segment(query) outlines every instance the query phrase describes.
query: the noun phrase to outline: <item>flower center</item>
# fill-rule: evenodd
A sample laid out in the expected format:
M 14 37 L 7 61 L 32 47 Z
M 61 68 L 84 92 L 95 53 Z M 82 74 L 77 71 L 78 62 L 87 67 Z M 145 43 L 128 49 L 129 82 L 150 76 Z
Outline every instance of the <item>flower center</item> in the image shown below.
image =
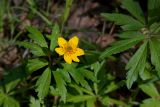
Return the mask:
M 66 51 L 72 51 L 73 50 L 71 46 L 67 46 L 66 49 Z
M 66 44 L 65 48 L 64 46 L 65 53 L 67 53 L 69 55 L 73 54 L 75 51 L 75 50 L 70 44 Z

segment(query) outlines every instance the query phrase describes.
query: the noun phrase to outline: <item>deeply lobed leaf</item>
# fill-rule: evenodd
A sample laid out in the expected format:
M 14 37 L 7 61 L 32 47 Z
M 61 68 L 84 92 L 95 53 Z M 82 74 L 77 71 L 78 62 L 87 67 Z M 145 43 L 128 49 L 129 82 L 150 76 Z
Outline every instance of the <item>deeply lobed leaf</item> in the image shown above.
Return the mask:
M 38 28 L 33 27 L 29 26 L 31 27 L 27 27 L 27 31 L 28 30 L 30 34 L 28 36 L 36 42 L 37 42 L 37 43 L 39 46 L 47 48 L 48 46 L 46 41 L 41 32 L 36 29 Z
M 129 61 L 127 65 L 126 66 L 126 70 L 130 70 L 127 72 L 127 82 L 126 80 L 127 84 L 127 87 L 130 88 L 131 88 L 131 87 L 134 81 L 135 82 L 137 80 L 139 73 L 143 73 L 145 68 L 145 65 L 147 57 L 147 47 L 148 41 L 146 41 L 137 51 L 132 57 Z
M 159 55 L 160 49 L 160 41 L 158 39 L 154 38 L 153 38 L 149 41 L 151 56 L 151 60 L 152 64 L 155 66 L 156 72 L 157 70 L 159 77 L 160 75 L 160 53 Z
M 130 48 L 138 43 L 144 39 L 144 36 L 138 36 L 132 39 L 129 39 L 123 40 L 113 43 L 111 47 L 106 49 L 104 52 L 103 51 L 99 58 L 102 59 L 109 56 L 113 54 L 116 54 L 126 50 Z
M 50 68 L 47 68 L 39 78 L 37 81 L 36 86 L 37 86 L 36 91 L 37 93 L 38 91 L 38 98 L 41 100 L 45 98 L 43 97 L 46 97 L 48 93 L 50 85 L 51 79 L 51 72 Z
M 131 13 L 129 14 L 131 14 L 136 18 L 143 24 L 145 23 L 144 16 L 143 12 L 138 2 L 137 2 L 133 0 L 123 0 L 122 3 L 122 4 L 125 8 L 126 9 Z

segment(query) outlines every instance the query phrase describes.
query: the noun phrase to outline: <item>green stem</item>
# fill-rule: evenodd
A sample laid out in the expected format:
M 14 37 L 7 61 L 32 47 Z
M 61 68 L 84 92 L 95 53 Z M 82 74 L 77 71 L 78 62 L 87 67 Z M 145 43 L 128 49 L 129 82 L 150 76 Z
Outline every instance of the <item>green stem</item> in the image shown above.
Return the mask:
M 30 9 L 43 19 L 48 25 L 52 25 L 52 23 L 53 22 L 49 21 L 49 19 L 48 19 L 41 13 L 34 8 L 30 7 Z

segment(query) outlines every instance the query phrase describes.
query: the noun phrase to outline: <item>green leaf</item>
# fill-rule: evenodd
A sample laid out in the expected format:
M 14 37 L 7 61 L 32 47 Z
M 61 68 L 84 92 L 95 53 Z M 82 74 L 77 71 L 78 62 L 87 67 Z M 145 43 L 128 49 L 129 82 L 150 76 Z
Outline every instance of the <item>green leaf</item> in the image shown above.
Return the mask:
M 79 83 L 84 87 L 88 89 L 90 89 L 90 87 L 86 80 L 85 80 L 83 75 L 82 74 L 79 70 L 82 70 L 80 69 L 75 70 L 77 69 L 75 69 L 68 72 L 70 73 L 70 74 L 78 85 Z
M 144 93 L 145 93 L 151 97 L 155 98 L 159 96 L 159 94 L 156 88 L 153 84 L 154 83 L 146 83 L 148 84 L 144 84 L 140 85 L 140 87 Z
M 48 61 L 47 61 L 43 59 L 31 59 L 29 60 L 28 60 L 25 68 L 28 74 L 30 74 L 35 71 L 39 69 L 44 67 L 44 66 L 48 65 Z
M 4 27 L 4 18 L 7 11 L 5 10 L 7 10 L 7 6 L 8 2 L 4 0 L 1 0 L 0 3 L 0 33 L 3 32 L 3 27 L 4 29 L 3 25 Z M 3 37 L 3 39 L 4 39 L 4 38 Z
M 95 96 L 85 95 L 81 95 L 77 96 L 69 96 L 71 97 L 67 98 L 67 102 L 78 103 L 79 102 L 83 102 L 88 100 L 95 99 Z
M 124 80 L 123 81 L 117 82 L 117 83 L 113 81 L 104 81 L 109 83 L 107 84 L 106 82 L 101 89 L 98 91 L 100 91 L 99 94 L 103 95 L 107 95 L 107 94 L 112 92 L 115 91 L 120 88 L 126 84 Z
M 3 107 L 20 107 L 20 106 L 19 102 L 14 99 L 13 98 L 6 95 L 4 96 Z
M 78 69 L 80 73 L 81 71 L 81 73 L 84 77 L 93 81 L 93 82 L 97 82 L 98 81 L 94 75 L 94 73 L 84 68 L 79 68 L 80 69 Z
M 130 16 L 122 14 L 116 13 L 104 13 L 101 15 L 107 19 L 107 20 L 114 21 L 116 24 L 121 25 L 133 25 L 137 27 L 138 28 L 142 28 L 144 25 L 138 21 L 134 19 Z
M 26 72 L 25 74 L 23 67 L 24 69 L 24 66 L 21 66 L 17 67 L 13 69 L 6 70 L 5 75 L 3 75 L 3 81 L 0 81 L 0 87 L 1 87 L 3 83 L 5 86 L 5 92 L 6 94 L 10 94 L 11 95 L 10 91 L 11 92 L 12 92 L 20 82 L 21 81 L 26 77 Z
M 150 32 L 154 32 L 154 34 L 159 34 L 160 30 L 160 23 L 158 22 L 154 22 L 156 23 L 152 23 L 149 28 Z M 157 36 L 159 35 L 154 35 Z
M 112 46 L 108 48 L 103 52 L 101 54 L 99 58 L 102 59 L 104 59 L 106 57 L 110 56 L 110 55 L 119 53 L 124 51 L 130 48 L 138 43 L 144 39 L 144 36 L 138 36 L 138 37 L 130 39 L 124 40 L 119 41 L 112 44 Z
M 145 69 L 143 73 L 140 73 L 140 76 L 142 80 L 145 80 L 150 79 L 154 76 L 152 72 L 150 72 L 150 70 Z
M 46 56 L 46 54 L 45 49 L 44 49 L 37 45 L 33 43 L 27 42 L 16 42 L 17 45 L 22 46 L 26 48 L 31 49 L 31 52 L 36 56 Z
M 50 51 L 51 49 L 52 53 L 57 45 L 57 43 L 59 35 L 60 29 L 59 31 L 59 27 L 56 23 L 55 26 L 54 26 L 52 31 L 51 38 Z
M 98 62 L 96 62 L 91 65 L 91 69 L 95 70 L 94 71 L 94 72 L 96 79 L 100 70 L 101 70 L 105 63 L 105 61 L 104 59 L 101 63 L 97 61 Z
M 31 96 L 30 98 L 30 102 L 29 107 L 41 107 L 40 102 L 40 101 L 35 99 L 35 98 Z
M 6 92 L 7 93 L 9 93 L 11 91 L 19 84 L 21 80 L 19 79 L 15 79 L 17 80 L 12 81 L 7 84 L 5 84 Z
M 62 76 L 66 82 L 71 83 L 71 79 L 69 73 L 63 70 L 60 70 L 60 72 Z
M 47 96 L 49 90 L 51 79 L 51 72 L 50 68 L 47 68 L 39 78 L 37 81 L 36 86 L 37 86 L 36 91 L 37 93 L 38 91 L 38 97 L 40 100 L 44 99 L 45 96 Z
M 149 21 L 149 24 L 153 24 L 153 22 L 159 22 L 160 20 L 160 15 L 156 13 L 160 13 L 160 0 L 148 0 L 148 13 L 149 19 L 148 17 Z
M 104 93 L 106 94 L 111 92 L 119 88 L 121 86 L 117 86 L 119 85 L 114 83 L 116 82 L 112 82 L 106 86 L 106 89 Z
M 80 94 L 82 95 L 84 93 L 91 95 L 93 95 L 95 94 L 91 91 L 93 90 L 89 90 L 82 87 L 78 85 L 74 84 L 69 84 L 69 86 L 77 90 L 79 93 Z
M 134 31 L 139 30 L 145 26 L 143 25 L 139 25 L 139 26 L 135 23 L 131 23 L 126 25 L 121 26 L 121 28 L 125 31 Z
M 148 0 L 148 10 L 151 10 L 156 9 L 160 7 L 160 1 L 158 0 Z
M 118 34 L 118 37 L 126 39 L 132 38 L 136 38 L 134 37 L 142 35 L 142 33 L 138 31 L 126 31 L 124 32 L 120 32 L 122 33 Z
M 86 105 L 86 107 L 94 107 L 95 106 L 96 98 L 92 98 L 94 99 L 87 100 Z
M 61 96 L 59 92 L 58 88 L 56 89 L 52 86 L 50 86 L 50 94 L 54 96 Z
M 115 104 L 119 106 L 126 107 L 128 106 L 123 102 L 121 100 L 117 100 L 109 97 L 107 96 L 102 99 L 102 104 L 106 105 L 107 106 L 108 106 Z
M 137 51 L 132 57 L 129 61 L 127 65 L 126 66 L 126 70 L 129 70 L 127 74 L 127 87 L 130 88 L 131 88 L 131 87 L 134 81 L 135 82 L 137 80 L 138 76 L 138 74 L 144 72 L 145 67 L 146 63 L 147 53 L 147 47 L 148 41 L 145 41 L 145 42 Z
M 143 104 L 140 105 L 140 107 L 159 107 L 160 103 L 160 101 L 157 99 L 150 98 L 150 99 L 143 100 Z
M 61 95 L 61 99 L 65 102 L 66 102 L 66 98 L 67 90 L 65 86 L 66 84 L 61 74 L 61 70 L 60 72 L 58 68 L 57 71 L 53 71 L 53 73 L 56 83 L 56 85 L 58 89 L 59 94 Z
M 63 68 L 64 66 L 63 70 L 67 72 L 69 72 L 69 73 L 77 84 L 80 84 L 84 87 L 88 89 L 90 89 L 90 87 L 88 83 L 85 79 L 84 75 L 82 74 L 84 70 L 85 72 L 85 68 L 81 67 L 82 68 L 76 68 L 77 64 L 73 63 L 74 64 L 63 64 Z
M 153 67 L 151 64 L 152 63 L 147 62 L 145 66 L 147 67 L 145 68 L 144 72 L 140 73 L 140 78 L 143 80 L 147 80 L 152 79 L 155 75 L 155 73 L 149 71 L 152 71 Z
M 133 0 L 123 0 L 122 3 L 122 4 L 125 8 L 126 9 L 131 13 L 129 14 L 131 14 L 136 18 L 143 24 L 145 23 L 144 16 L 143 12 L 138 2 L 137 2 Z
M 160 75 L 160 53 L 159 55 L 160 49 L 160 41 L 159 41 L 155 38 L 154 38 L 149 41 L 150 47 L 151 57 L 151 61 L 154 66 L 155 66 L 156 72 L 157 70 L 159 77 Z
M 72 4 L 73 0 L 66 0 L 64 12 L 62 16 L 63 22 L 64 23 L 65 23 L 69 15 Z
M 85 79 L 83 75 L 82 76 L 82 72 L 81 74 L 78 68 L 77 70 L 71 71 L 69 71 L 69 72 L 73 78 L 76 82 L 78 85 L 80 83 L 82 86 L 90 90 L 91 90 L 91 89 L 88 83 Z
M 29 26 L 31 27 L 27 27 L 27 31 L 28 30 L 30 34 L 28 36 L 36 42 L 37 42 L 38 45 L 42 47 L 48 48 L 48 46 L 46 41 L 41 32 L 36 29 L 38 28 L 33 27 Z
M 5 98 L 4 94 L 0 92 L 0 106 L 2 106 Z

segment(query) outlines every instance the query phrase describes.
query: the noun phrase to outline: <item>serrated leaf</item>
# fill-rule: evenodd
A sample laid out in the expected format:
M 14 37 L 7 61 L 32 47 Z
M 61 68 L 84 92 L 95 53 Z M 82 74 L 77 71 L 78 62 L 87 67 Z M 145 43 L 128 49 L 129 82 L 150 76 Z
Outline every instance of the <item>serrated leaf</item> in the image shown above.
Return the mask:
M 44 49 L 37 45 L 33 43 L 27 42 L 16 42 L 17 45 L 22 46 L 26 48 L 31 49 L 31 52 L 36 56 L 46 56 L 46 53 Z
M 106 57 L 110 56 L 110 55 L 119 53 L 128 49 L 135 45 L 144 39 L 144 36 L 140 36 L 138 37 L 137 37 L 133 39 L 122 40 L 117 42 L 113 43 L 111 47 L 107 48 L 104 52 L 102 52 L 99 58 L 102 59 L 104 59 Z
M 41 100 L 45 98 L 43 97 L 46 97 L 48 93 L 50 85 L 51 79 L 51 72 L 50 68 L 47 68 L 42 74 L 37 81 L 36 86 L 37 86 L 36 91 L 37 93 L 38 91 L 38 98 Z
M 142 56 L 143 56 L 142 53 L 144 53 L 146 47 L 144 47 L 148 44 L 147 43 L 146 41 L 143 45 L 141 45 L 134 55 L 133 55 L 127 64 L 125 68 L 127 70 L 133 67 L 134 64 L 135 66 L 135 63 L 139 61 Z M 138 55 L 138 53 L 139 53 L 139 54 Z
M 79 83 L 84 87 L 88 89 L 90 89 L 90 87 L 86 80 L 85 80 L 83 75 L 81 74 L 79 70 L 81 69 L 76 69 L 78 70 L 75 69 L 68 72 L 70 73 L 70 74 L 78 85 Z
M 35 71 L 39 69 L 44 67 L 44 66 L 48 65 L 48 61 L 47 61 L 43 59 L 32 59 L 28 60 L 26 65 L 25 68 L 28 74 L 30 74 Z
M 69 96 L 71 97 L 67 98 L 67 102 L 78 103 L 78 102 L 82 102 L 96 98 L 94 97 L 96 96 L 84 95 L 81 95 L 77 96 Z
M 95 77 L 97 78 L 99 72 L 102 68 L 105 63 L 105 61 L 104 59 L 101 63 L 97 61 L 98 62 L 96 62 L 91 65 L 91 69 L 95 70 L 94 71 Z
M 21 80 L 19 79 L 15 79 L 17 80 L 12 81 L 7 84 L 5 84 L 6 92 L 7 93 L 8 93 L 14 89 L 18 84 L 18 82 L 19 84 Z
M 41 107 L 40 102 L 40 101 L 31 96 L 30 98 L 30 102 L 29 107 Z
M 119 88 L 119 87 L 121 87 L 116 84 L 114 83 L 116 82 L 112 82 L 106 86 L 106 89 L 104 93 L 106 94 L 111 92 Z
M 75 84 L 69 84 L 69 86 L 75 88 L 79 93 L 81 95 L 84 93 L 86 93 L 90 95 L 94 95 L 94 93 L 90 90 L 87 89 Z
M 126 9 L 131 13 L 129 14 L 131 14 L 136 18 L 143 24 L 145 23 L 144 16 L 143 12 L 138 2 L 137 2 L 133 0 L 123 0 L 122 3 L 122 4 L 125 8 Z
M 81 73 L 84 77 L 93 81 L 93 82 L 97 82 L 97 80 L 95 76 L 94 77 L 94 73 L 86 69 L 82 68 L 81 69 L 80 67 L 79 72 L 81 72 Z
M 144 72 L 139 73 L 141 79 L 144 80 L 148 80 L 154 77 L 155 75 L 155 73 L 149 71 L 153 71 L 151 70 L 153 69 L 151 63 L 147 62 L 146 61 L 146 65 L 144 66 L 146 66 Z
M 59 36 L 60 31 L 59 26 L 56 24 L 55 24 L 52 31 L 51 38 L 50 50 L 53 51 L 54 51 L 54 50 L 57 45 L 58 38 L 60 35 Z
M 146 83 L 148 84 L 143 84 L 139 86 L 143 92 L 150 96 L 151 97 L 155 98 L 159 96 L 159 94 L 155 86 L 151 83 Z
M 71 83 L 71 79 L 69 73 L 63 70 L 60 70 L 60 72 L 62 76 L 66 82 Z
M 82 73 L 81 73 L 84 68 L 83 67 L 81 68 L 76 68 L 77 64 L 73 63 L 74 64 L 63 64 L 63 68 L 64 66 L 63 70 L 67 72 L 69 72 L 69 73 L 74 80 L 77 84 L 80 84 L 84 87 L 88 89 L 90 89 L 90 87 L 88 83 L 85 79 L 85 78 Z
M 33 27 L 29 26 L 31 27 L 27 27 L 27 31 L 28 30 L 30 34 L 28 36 L 36 42 L 39 46 L 43 47 L 48 48 L 47 42 L 46 41 L 41 32 L 40 31 L 39 32 L 37 28 Z
M 126 69 L 130 71 L 127 72 L 127 81 L 126 81 L 127 83 L 127 87 L 130 88 L 131 88 L 131 87 L 134 81 L 135 82 L 137 80 L 138 76 L 138 74 L 144 72 L 146 62 L 147 54 L 147 47 L 148 41 L 146 41 L 137 51 L 132 57 L 129 61 L 127 65 L 126 64 Z
M 150 71 L 150 70 L 145 69 L 144 72 L 139 74 L 141 79 L 144 80 L 151 79 L 153 77 L 153 73 L 151 72 Z
M 143 103 L 139 106 L 142 107 L 159 107 L 160 103 L 160 101 L 157 99 L 150 98 L 150 99 L 143 100 Z
M 130 16 L 122 14 L 116 13 L 104 13 L 101 15 L 107 19 L 107 20 L 114 21 L 116 24 L 121 25 L 129 25 L 127 24 L 137 26 L 139 28 L 143 27 L 144 25 L 138 21 L 134 19 Z
M 107 96 L 102 99 L 102 104 L 106 106 L 109 106 L 115 104 L 118 106 L 127 107 L 127 105 L 123 102 L 121 100 L 117 100 L 109 97 Z
M 50 86 L 50 94 L 54 96 L 61 96 L 59 92 L 58 88 L 56 89 L 52 86 Z
M 156 72 L 157 70 L 159 77 L 160 75 L 160 53 L 159 55 L 160 49 L 160 41 L 159 41 L 155 38 L 154 38 L 149 41 L 150 47 L 151 57 L 151 61 L 154 66 L 155 66 Z
M 17 101 L 13 98 L 6 95 L 5 96 L 3 103 L 3 107 L 20 107 L 20 105 L 18 101 Z
M 67 90 L 65 86 L 66 85 L 65 81 L 64 81 L 62 76 L 60 72 L 62 71 L 56 70 L 58 71 L 53 71 L 53 73 L 56 83 L 56 85 L 58 89 L 59 94 L 61 95 L 61 99 L 65 102 L 66 102 L 66 98 Z
M 100 91 L 101 96 L 102 95 L 105 95 L 114 91 L 115 91 L 125 85 L 125 81 L 121 81 L 116 83 L 112 81 L 113 82 L 109 82 L 109 83 L 104 85 Z M 107 80 L 106 82 L 108 82 Z

